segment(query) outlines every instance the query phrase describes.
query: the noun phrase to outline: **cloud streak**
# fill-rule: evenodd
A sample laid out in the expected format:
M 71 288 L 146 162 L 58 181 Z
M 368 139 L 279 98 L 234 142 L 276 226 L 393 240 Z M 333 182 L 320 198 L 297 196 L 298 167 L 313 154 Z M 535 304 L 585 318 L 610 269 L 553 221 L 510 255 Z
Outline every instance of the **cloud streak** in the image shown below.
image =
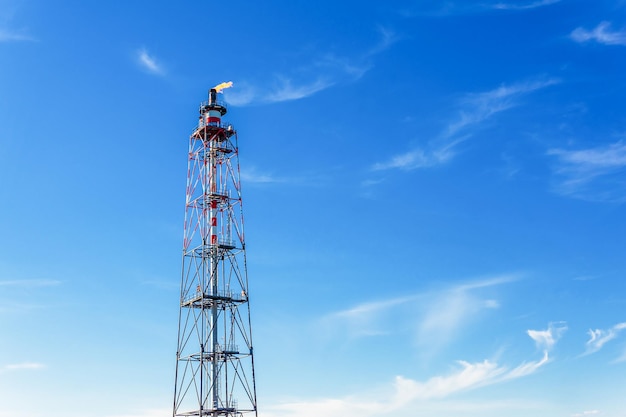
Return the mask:
M 4 28 L 0 28 L 0 42 L 11 42 L 36 41 L 35 38 L 23 32 L 15 31 Z
M 296 415 L 300 417 L 312 417 L 322 415 L 330 417 L 367 417 L 377 415 L 396 415 L 400 413 L 433 411 L 433 407 L 439 407 L 443 404 L 453 409 L 453 401 L 442 402 L 438 401 L 459 393 L 528 376 L 536 372 L 549 362 L 548 350 L 545 350 L 541 358 L 534 361 L 524 362 L 513 368 L 488 360 L 477 362 L 457 361 L 457 368 L 449 374 L 434 376 L 424 381 L 419 381 L 399 375 L 395 377 L 391 385 L 379 387 L 366 395 L 353 395 L 340 398 L 327 398 L 309 401 L 297 401 L 270 406 L 264 417 L 283 417 Z M 555 341 L 559 338 L 554 332 L 554 328 L 550 327 L 541 331 L 528 330 L 528 334 L 551 335 L 547 338 Z
M 307 172 L 300 174 L 277 176 L 272 173 L 262 172 L 253 167 L 241 171 L 240 176 L 241 180 L 246 184 L 259 185 L 271 185 L 276 184 L 304 186 L 318 186 L 328 181 L 329 177 L 324 174 L 321 174 L 313 172 Z
M 400 297 L 363 303 L 348 309 L 333 313 L 322 319 L 323 324 L 330 328 L 334 328 L 338 327 L 342 328 L 349 337 L 377 336 L 387 334 L 392 330 L 387 324 L 391 316 L 395 314 L 398 309 L 406 308 L 421 298 L 421 295 L 412 295 L 410 296 Z
M 567 196 L 589 200 L 602 201 L 623 201 L 626 197 L 626 183 L 621 175 L 626 167 L 626 142 L 621 141 L 598 147 L 578 150 L 552 149 L 548 150 L 547 155 L 557 158 L 553 170 L 557 179 L 554 189 L 557 193 Z
M 407 171 L 435 166 L 447 163 L 456 156 L 458 145 L 472 137 L 481 125 L 498 114 L 519 105 L 521 97 L 552 85 L 557 84 L 559 80 L 552 78 L 547 79 L 522 82 L 509 85 L 503 85 L 492 90 L 480 93 L 468 94 L 459 102 L 460 109 L 456 115 L 441 132 L 437 138 L 431 141 L 423 148 L 417 148 L 395 156 L 384 162 L 373 164 L 372 169 L 376 171 L 395 169 Z
M 572 415 L 572 417 L 582 417 L 598 415 L 600 414 L 600 411 L 598 410 L 587 410 L 589 411 L 584 411 L 581 413 L 577 413 Z
M 157 75 L 164 75 L 165 73 L 164 67 L 159 63 L 155 57 L 149 54 L 145 48 L 142 48 L 136 51 L 136 57 L 137 61 L 142 68 L 148 72 Z
M 502 10 L 527 10 L 552 5 L 560 2 L 563 0 L 538 0 L 540 1 L 535 1 L 524 4 L 506 3 L 498 3 L 492 6 L 493 9 Z
M 340 334 L 345 334 L 352 338 L 378 336 L 395 332 L 397 326 L 409 326 L 415 329 L 416 344 L 428 355 L 437 351 L 452 340 L 464 324 L 480 313 L 498 308 L 499 304 L 496 300 L 480 296 L 479 290 L 506 284 L 518 280 L 517 276 L 510 274 L 487 279 L 472 281 L 441 290 L 373 301 L 359 304 L 351 308 L 332 313 L 322 318 L 321 323 L 329 331 L 340 330 Z
M 427 168 L 439 165 L 444 164 L 451 160 L 456 154 L 455 148 L 469 137 L 465 136 L 444 144 L 429 145 L 427 148 L 419 148 L 400 154 L 394 156 L 386 162 L 375 163 L 371 168 L 375 171 L 394 169 L 399 169 L 407 171 L 423 168 Z
M 249 169 L 241 171 L 240 176 L 241 180 L 246 183 L 255 184 L 269 184 L 282 183 L 287 181 L 286 179 L 277 177 L 273 175 L 259 172 L 253 168 L 249 168 Z
M 6 2 L 0 1 L 0 43 L 21 42 L 33 42 L 38 40 L 26 32 L 28 31 L 24 29 L 17 30 L 11 27 L 16 10 Z
M 274 103 L 278 102 L 296 100 L 308 97 L 318 92 L 326 89 L 332 86 L 334 82 L 330 80 L 320 78 L 304 84 L 295 84 L 292 79 L 284 78 L 281 77 L 274 90 L 269 92 L 265 95 L 264 100 L 269 103 Z
M 626 45 L 626 30 L 614 31 L 616 30 L 611 30 L 611 22 L 603 21 L 591 31 L 580 27 L 571 32 L 570 37 L 573 40 L 579 43 L 584 43 L 592 41 L 606 45 Z
M 11 364 L 6 365 L 0 369 L 0 371 L 8 372 L 9 371 L 33 370 L 38 370 L 46 368 L 44 364 L 32 362 L 25 362 L 21 363 Z
M 590 339 L 586 343 L 586 350 L 584 355 L 587 355 L 595 353 L 602 349 L 604 345 L 618 337 L 619 333 L 626 328 L 626 322 L 622 322 L 624 323 L 619 323 L 610 328 L 605 330 L 603 329 L 590 329 L 588 332 Z
M 526 11 L 556 4 L 563 0 L 537 0 L 531 1 L 513 3 L 509 2 L 486 2 L 474 3 L 467 1 L 423 1 L 419 2 L 420 6 L 418 8 L 410 10 L 404 10 L 400 13 L 406 17 L 425 16 L 442 17 L 477 14 L 488 13 L 495 11 Z
M 228 103 L 237 106 L 274 103 L 304 99 L 341 83 L 355 81 L 360 78 L 373 67 L 373 59 L 393 45 L 398 40 L 393 31 L 381 27 L 378 28 L 380 40 L 359 56 L 347 57 L 338 56 L 333 54 L 323 54 L 312 60 L 309 64 L 289 73 L 276 75 L 271 79 L 260 84 L 254 84 L 244 81 L 237 82 L 238 88 L 225 92 L 225 97 Z

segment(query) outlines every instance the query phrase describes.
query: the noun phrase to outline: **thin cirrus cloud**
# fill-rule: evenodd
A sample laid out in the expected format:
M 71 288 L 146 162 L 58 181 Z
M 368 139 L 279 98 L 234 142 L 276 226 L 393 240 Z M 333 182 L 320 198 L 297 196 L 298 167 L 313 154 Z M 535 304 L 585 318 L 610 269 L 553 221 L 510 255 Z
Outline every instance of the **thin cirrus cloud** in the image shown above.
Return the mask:
M 608 329 L 590 329 L 588 332 L 590 339 L 586 343 L 586 350 L 584 355 L 588 355 L 597 352 L 604 347 L 604 345 L 613 340 L 617 338 L 619 334 L 622 330 L 626 329 L 626 322 L 621 322 Z
M 9 371 L 32 370 L 38 370 L 42 369 L 46 367 L 44 364 L 32 362 L 24 362 L 22 363 L 10 364 L 3 366 L 5 367 L 0 368 L 0 370 L 5 371 Z
M 406 322 L 415 329 L 416 343 L 424 354 L 430 355 L 455 338 L 459 329 L 475 316 L 483 312 L 499 308 L 499 301 L 481 296 L 480 290 L 510 283 L 518 279 L 516 274 L 505 274 L 501 276 L 486 279 L 476 280 L 439 290 L 361 303 L 353 307 L 329 314 L 321 319 L 320 323 L 327 333 L 336 333 L 352 338 L 357 338 L 384 335 L 398 331 L 396 327 L 406 328 Z
M 246 170 L 242 170 L 240 174 L 240 178 L 243 182 L 251 184 L 270 184 L 283 183 L 288 180 L 284 178 L 277 177 L 271 174 L 259 172 L 256 168 L 252 167 Z
M 267 92 L 263 99 L 267 102 L 271 103 L 301 99 L 312 95 L 318 92 L 326 89 L 332 86 L 335 83 L 329 79 L 320 78 L 304 84 L 296 84 L 292 79 L 280 77 L 274 90 Z
M 270 80 L 255 84 L 245 81 L 237 82 L 238 88 L 225 93 L 226 102 L 236 106 L 242 106 L 254 104 L 266 104 L 303 99 L 343 82 L 348 82 L 357 80 L 373 67 L 373 61 L 376 56 L 391 47 L 398 39 L 394 32 L 386 28 L 378 27 L 380 40 L 359 56 L 349 57 L 344 57 L 331 54 L 322 54 L 315 58 L 307 65 L 300 67 L 298 71 L 287 74 L 276 75 Z
M 12 42 L 35 41 L 36 39 L 22 31 L 16 31 L 4 28 L 0 28 L 0 42 Z
M 278 176 L 271 173 L 258 171 L 255 167 L 252 167 L 241 171 L 240 176 L 241 181 L 246 184 L 259 185 L 273 185 L 278 184 L 304 186 L 317 186 L 328 180 L 328 177 L 322 174 L 311 172 L 300 173 L 296 175 L 290 175 Z
M 604 21 L 599 24 L 594 29 L 590 30 L 580 27 L 571 32 L 570 37 L 573 40 L 579 43 L 584 43 L 592 41 L 606 45 L 619 45 L 626 46 L 626 30 L 611 30 L 611 22 Z
M 28 33 L 27 29 L 15 29 L 10 26 L 15 26 L 13 23 L 14 17 L 14 13 L 11 9 L 13 8 L 6 4 L 2 4 L 0 0 L 0 43 L 19 42 L 30 42 L 37 41 L 37 39 Z
M 259 85 L 254 85 L 245 81 L 237 82 L 237 88 L 229 91 L 225 92 L 225 98 L 228 103 L 234 106 L 243 106 L 257 104 L 265 104 L 296 100 L 306 98 L 330 87 L 336 83 L 335 77 L 331 75 L 318 76 L 312 79 L 305 77 L 280 75 L 274 77 L 274 81 Z
M 515 3 L 498 3 L 492 6 L 494 9 L 503 10 L 527 10 L 552 5 L 560 2 L 563 0 L 541 0 L 539 1 L 534 1 L 532 2 L 519 4 Z
M 372 165 L 374 171 L 397 169 L 408 171 L 440 165 L 451 161 L 456 155 L 458 145 L 469 139 L 482 124 L 500 113 L 519 105 L 522 97 L 536 91 L 558 83 L 559 79 L 551 78 L 521 82 L 509 85 L 502 85 L 495 89 L 480 93 L 468 94 L 459 102 L 460 109 L 457 114 L 442 130 L 438 137 L 427 143 L 425 147 L 413 149 L 405 153 L 393 156 L 389 160 Z
M 572 417 L 581 417 L 592 416 L 601 414 L 602 413 L 598 410 L 588 410 L 586 411 L 581 412 L 583 413 L 578 413 L 572 414 Z
M 348 309 L 336 312 L 327 316 L 322 319 L 322 325 L 328 330 L 340 330 L 340 334 L 353 338 L 383 335 L 389 333 L 392 328 L 389 324 L 393 321 L 393 316 L 401 310 L 408 309 L 410 310 L 413 303 L 424 297 L 420 294 L 386 299 L 362 303 Z
M 497 10 L 524 11 L 535 9 L 560 3 L 563 0 L 534 0 L 536 1 L 516 2 L 487 2 L 483 1 L 479 2 L 463 1 L 421 1 L 412 9 L 405 9 L 400 12 L 405 17 L 427 16 L 442 17 L 471 14 L 488 13 Z
M 9 280 L 0 280 L 0 289 L 5 297 L 0 299 L 0 313 L 22 313 L 30 310 L 42 308 L 41 305 L 26 302 L 23 300 L 19 301 L 10 293 L 17 291 L 28 291 L 32 293 L 40 289 L 51 287 L 55 287 L 61 285 L 62 281 L 50 279 L 11 279 Z
M 549 354 L 566 329 L 564 325 L 557 326 L 550 324 L 546 330 L 528 330 L 527 334 L 534 340 L 537 345 L 543 347 L 543 353 L 541 359 L 521 363 L 512 369 L 489 360 L 476 363 L 470 363 L 463 361 L 457 361 L 462 368 L 451 376 L 430 378 L 425 384 L 414 384 L 410 398 L 419 398 L 424 399 L 445 397 L 456 392 L 501 382 L 526 376 L 534 373 L 550 361 Z M 549 344 L 544 344 L 544 340 L 551 340 Z M 537 338 L 538 333 L 541 337 Z
M 504 277 L 468 284 L 453 287 L 438 294 L 432 294 L 428 297 L 416 328 L 415 342 L 424 356 L 431 357 L 441 351 L 443 347 L 449 345 L 474 318 L 485 312 L 498 309 L 500 305 L 498 301 L 491 298 L 480 297 L 479 289 L 496 286 L 511 282 L 516 278 L 512 276 L 504 276 Z
M 148 72 L 152 74 L 159 75 L 165 75 L 165 70 L 161 63 L 152 55 L 144 48 L 142 48 L 136 51 L 136 59 L 141 68 Z
M 400 413 L 431 412 L 439 406 L 439 411 L 452 412 L 458 407 L 453 397 L 455 394 L 528 376 L 536 372 L 549 362 L 548 350 L 544 350 L 540 359 L 522 363 L 512 368 L 489 360 L 475 362 L 457 361 L 457 368 L 449 374 L 434 376 L 424 381 L 420 381 L 399 375 L 395 377 L 390 385 L 379 386 L 366 394 L 358 394 L 335 398 L 326 398 L 315 400 L 296 401 L 267 406 L 266 417 L 286 417 L 290 415 L 297 415 L 301 417 L 314 417 L 320 415 L 331 417 L 364 417 L 386 415 L 396 415 Z M 560 330 L 550 327 L 545 330 L 537 331 L 529 330 L 527 334 L 541 334 L 555 342 L 560 336 L 552 333 Z M 497 408 L 497 405 L 483 404 L 491 409 Z M 440 401 L 443 397 L 448 399 L 445 403 Z
M 626 166 L 626 142 L 621 140 L 616 142 L 593 148 L 570 150 L 555 148 L 548 150 L 547 155 L 556 158 L 553 168 L 554 176 L 554 191 L 562 195 L 585 200 L 596 201 L 618 202 L 626 200 L 626 184 L 621 176 Z

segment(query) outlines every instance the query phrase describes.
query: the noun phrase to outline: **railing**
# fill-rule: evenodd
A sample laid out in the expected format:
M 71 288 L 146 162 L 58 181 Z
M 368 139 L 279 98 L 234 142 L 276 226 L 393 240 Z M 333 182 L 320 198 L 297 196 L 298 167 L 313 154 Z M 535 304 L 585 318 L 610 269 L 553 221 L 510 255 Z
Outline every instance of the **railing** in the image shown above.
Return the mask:
M 209 102 L 210 101 L 205 101 L 201 102 L 200 107 L 200 111 L 202 114 L 202 110 L 206 108 L 209 108 L 213 106 L 217 107 L 221 107 L 225 109 L 227 109 L 227 105 L 225 101 L 223 100 L 216 100 Z
M 183 300 L 183 304 L 204 299 L 205 298 L 213 299 L 230 300 L 236 302 L 241 302 L 247 300 L 247 294 L 242 289 L 241 293 L 236 293 L 232 291 L 226 290 L 218 290 L 217 292 L 213 292 L 213 291 L 205 293 L 200 289 L 198 288 L 195 293 L 194 293 Z
M 223 248 L 236 248 L 236 241 L 232 239 L 218 239 L 217 246 Z
M 233 132 L 234 128 L 232 124 L 231 123 L 219 121 L 219 122 L 215 121 L 207 123 L 203 118 L 200 118 L 199 121 L 198 127 L 201 128 L 206 126 L 222 128 L 228 132 Z
M 226 344 L 224 345 L 220 344 L 216 344 L 214 347 L 214 353 L 224 353 L 239 352 L 238 347 L 236 344 Z

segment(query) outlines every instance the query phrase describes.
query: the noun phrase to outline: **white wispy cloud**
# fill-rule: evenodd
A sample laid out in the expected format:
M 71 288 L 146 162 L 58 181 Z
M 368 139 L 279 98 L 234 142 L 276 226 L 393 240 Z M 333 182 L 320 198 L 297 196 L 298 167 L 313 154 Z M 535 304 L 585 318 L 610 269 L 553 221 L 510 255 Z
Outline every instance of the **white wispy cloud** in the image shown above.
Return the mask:
M 560 2 L 563 0 L 537 0 L 539 1 L 534 1 L 526 3 L 518 4 L 520 3 L 498 3 L 492 6 L 494 9 L 505 10 L 527 10 L 552 5 Z
M 530 375 L 536 372 L 540 368 L 549 362 L 549 355 L 547 351 L 543 351 L 543 356 L 540 360 L 536 361 L 526 362 L 519 365 L 515 368 L 510 371 L 505 375 L 504 374 L 503 380 L 507 380 L 514 379 Z
M 502 85 L 492 90 L 480 93 L 468 94 L 459 101 L 460 109 L 455 117 L 443 129 L 436 139 L 429 141 L 425 148 L 417 148 L 395 156 L 384 162 L 377 163 L 372 166 L 373 170 L 399 169 L 408 171 L 421 168 L 426 168 L 447 163 L 456 156 L 458 145 L 469 139 L 482 124 L 499 113 L 510 109 L 520 104 L 520 98 L 528 94 L 558 83 L 559 79 L 551 78 L 521 82 L 509 85 Z
M 400 297 L 363 303 L 355 306 L 348 309 L 333 313 L 323 318 L 322 322 L 328 326 L 335 328 L 339 326 L 345 334 L 351 337 L 376 336 L 386 334 L 391 330 L 387 324 L 393 310 L 399 308 L 416 301 L 421 298 L 421 295 L 412 295 L 410 296 Z
M 419 318 L 415 339 L 423 355 L 430 356 L 438 352 L 458 336 L 460 330 L 477 315 L 487 310 L 492 310 L 499 307 L 499 303 L 492 299 L 486 299 L 477 294 L 476 290 L 480 288 L 486 288 L 485 282 L 481 281 L 480 286 L 467 284 L 454 287 L 438 294 L 431 294 L 427 299 L 423 313 Z M 491 280 L 487 286 L 494 286 L 513 281 L 512 280 Z
M 417 399 L 421 400 L 436 399 L 447 397 L 454 393 L 483 386 L 492 382 L 495 380 L 504 376 L 506 372 L 506 367 L 500 366 L 496 363 L 489 360 L 484 360 L 483 362 L 471 363 L 464 361 L 457 361 L 459 369 L 448 375 L 433 377 L 424 382 L 408 379 L 400 376 L 396 377 L 396 389 L 395 404 L 407 404 Z
M 578 413 L 572 414 L 572 417 L 583 417 L 588 416 L 599 415 L 601 412 L 598 410 L 587 410 L 589 411 L 584 411 L 580 413 Z
M 37 39 L 31 35 L 27 29 L 18 23 L 16 23 L 16 16 L 18 15 L 19 3 L 0 0 L 0 43 L 37 41 Z M 22 26 L 20 29 L 16 29 L 16 26 Z
M 364 55 L 364 57 L 372 57 L 387 50 L 394 44 L 400 40 L 400 38 L 397 33 L 387 27 L 381 26 L 376 27 L 380 37 L 380 40 L 367 51 Z M 369 67 L 367 64 L 363 64 L 363 65 L 369 69 Z
M 21 280 L 0 280 L 0 287 L 28 287 L 26 288 L 41 287 L 56 286 L 61 284 L 61 281 L 48 279 L 25 279 Z
M 148 52 L 144 47 L 136 51 L 136 55 L 137 61 L 142 68 L 151 73 L 157 75 L 164 75 L 165 71 L 164 67 L 160 64 L 154 56 L 148 53 Z
M 1 368 L 0 369 L 4 371 L 9 371 L 30 370 L 37 370 L 42 369 L 46 367 L 44 364 L 32 362 L 22 362 L 24 363 L 8 364 Z
M 567 326 L 562 322 L 557 323 L 550 323 L 547 329 L 543 330 L 527 330 L 528 336 L 535 341 L 537 348 L 543 351 L 543 355 L 542 359 L 535 361 L 525 362 L 508 372 L 503 379 L 513 379 L 529 375 L 535 372 L 550 361 L 549 354 L 567 329 Z
M 33 294 L 40 289 L 62 285 L 62 281 L 50 279 L 11 279 L 9 280 L 0 280 L 0 294 L 3 298 L 0 298 L 0 313 L 23 313 L 28 311 L 42 308 L 42 305 L 34 303 L 32 297 L 27 300 L 22 297 L 16 298 L 13 292 L 22 292 L 27 291 Z
M 590 339 L 586 343 L 586 350 L 584 354 L 586 355 L 594 353 L 600 350 L 605 344 L 614 339 L 618 337 L 619 333 L 626 328 L 626 322 L 621 322 L 608 329 L 590 329 L 588 332 Z
M 328 88 L 334 84 L 331 80 L 319 79 L 314 80 L 305 83 L 297 84 L 292 79 L 281 77 L 278 81 L 275 88 L 264 96 L 264 101 L 271 103 L 301 99 L 312 95 Z
M 519 105 L 519 99 L 523 96 L 553 85 L 557 84 L 561 81 L 553 77 L 539 80 L 524 81 L 508 85 L 502 85 L 492 90 L 480 93 L 474 93 L 466 95 L 461 101 L 462 107 L 459 116 L 456 121 L 450 123 L 444 135 L 450 137 L 455 135 L 460 131 L 468 127 L 481 123 L 499 113 Z
M 282 183 L 287 179 L 278 177 L 274 175 L 268 173 L 260 172 L 254 167 L 250 167 L 244 170 L 242 168 L 240 175 L 241 180 L 246 183 L 259 184 Z
M 428 355 L 434 352 L 454 338 L 460 328 L 479 313 L 499 308 L 499 302 L 491 297 L 480 297 L 479 290 L 509 283 L 518 279 L 517 275 L 509 274 L 492 278 L 470 281 L 437 291 L 413 294 L 368 302 L 324 316 L 321 321 L 327 331 L 340 330 L 340 333 L 352 337 L 374 336 L 386 334 L 396 331 L 395 326 L 402 325 L 401 322 L 409 322 L 416 332 L 416 342 L 424 353 Z
M 312 171 L 296 173 L 290 173 L 280 176 L 273 173 L 272 172 L 262 171 L 253 166 L 241 170 L 240 175 L 241 180 L 246 184 L 261 185 L 281 184 L 285 185 L 310 186 L 317 186 L 328 182 L 330 177 L 325 173 L 321 173 Z
M 580 27 L 571 32 L 570 37 L 575 41 L 581 43 L 592 41 L 602 44 L 609 45 L 626 45 L 626 29 L 618 30 L 611 30 L 611 22 L 603 21 L 591 31 Z
M 275 75 L 271 81 L 267 81 L 262 84 L 252 84 L 246 81 L 236 82 L 237 87 L 225 92 L 225 98 L 228 103 L 234 106 L 244 106 L 254 104 L 265 104 L 296 100 L 308 97 L 326 89 L 332 86 L 338 82 L 339 77 L 327 74 L 314 77 L 300 76 L 296 74 L 290 75 Z
M 24 31 L 18 31 L 12 30 L 5 28 L 0 28 L 0 42 L 11 42 L 32 41 L 36 41 L 36 38 L 28 34 Z
M 237 81 L 237 88 L 225 92 L 225 98 L 229 104 L 241 106 L 255 104 L 266 104 L 303 99 L 341 83 L 356 81 L 372 68 L 374 58 L 392 46 L 398 39 L 394 32 L 384 27 L 378 27 L 380 41 L 369 48 L 359 55 L 351 56 L 340 56 L 326 52 L 315 57 L 306 65 L 302 65 L 290 72 L 276 75 L 266 78 L 262 82 L 252 83 L 248 81 Z
M 340 311 L 333 314 L 334 317 L 339 318 L 350 318 L 348 319 L 356 318 L 361 319 L 368 318 L 373 315 L 376 315 L 383 311 L 408 302 L 415 300 L 418 296 L 410 296 L 406 297 L 401 297 L 366 303 L 361 304 L 346 310 Z
M 554 170 L 557 179 L 554 190 L 560 194 L 583 199 L 601 201 L 623 201 L 626 197 L 626 182 L 623 177 L 623 172 L 626 167 L 626 142 L 620 141 L 599 147 L 576 150 L 554 149 L 548 150 L 547 154 L 558 158 Z
M 542 331 L 532 330 L 528 330 L 527 333 L 535 342 L 537 346 L 537 348 L 546 351 L 546 352 L 551 350 L 567 329 L 567 326 L 563 323 L 550 323 L 548 329 Z
M 513 368 L 488 360 L 477 362 L 457 361 L 457 366 L 455 370 L 447 374 L 434 376 L 424 381 L 415 380 L 401 375 L 395 377 L 390 385 L 377 387 L 372 392 L 335 398 L 325 398 L 316 400 L 288 402 L 271 406 L 263 413 L 263 417 L 285 417 L 289 416 L 310 417 L 322 415 L 329 417 L 363 417 L 401 414 L 432 411 L 436 408 L 445 407 L 448 412 L 461 409 L 453 400 L 439 401 L 444 398 L 448 399 L 458 393 L 529 376 L 549 362 L 547 350 L 540 359 L 523 363 Z M 496 409 L 499 405 L 482 403 L 485 408 Z M 549 332 L 549 329 L 539 332 Z
M 414 149 L 405 153 L 393 156 L 390 160 L 383 162 L 375 163 L 371 168 L 376 171 L 392 169 L 411 170 L 422 168 L 427 168 L 446 163 L 453 158 L 456 154 L 455 148 L 464 141 L 470 137 L 466 136 L 443 144 L 434 143 L 429 145 L 424 149 Z
M 401 14 L 406 17 L 426 16 L 437 17 L 442 17 L 489 13 L 495 10 L 524 11 L 552 5 L 560 2 L 563 0 L 533 0 L 535 1 L 515 2 L 503 2 L 483 1 L 479 2 L 463 1 L 420 1 L 416 7 L 402 10 Z

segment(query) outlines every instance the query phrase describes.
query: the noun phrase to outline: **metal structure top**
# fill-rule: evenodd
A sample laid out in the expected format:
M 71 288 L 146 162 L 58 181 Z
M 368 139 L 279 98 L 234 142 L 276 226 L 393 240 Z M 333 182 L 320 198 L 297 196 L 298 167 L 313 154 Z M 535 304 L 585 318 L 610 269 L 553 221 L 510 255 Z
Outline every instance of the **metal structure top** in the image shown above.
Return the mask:
M 227 107 L 224 101 L 217 99 L 217 90 L 211 89 L 209 93 L 208 101 L 201 103 L 200 108 L 200 114 L 205 114 L 210 111 L 218 111 L 222 117 L 224 115 L 227 113 Z

